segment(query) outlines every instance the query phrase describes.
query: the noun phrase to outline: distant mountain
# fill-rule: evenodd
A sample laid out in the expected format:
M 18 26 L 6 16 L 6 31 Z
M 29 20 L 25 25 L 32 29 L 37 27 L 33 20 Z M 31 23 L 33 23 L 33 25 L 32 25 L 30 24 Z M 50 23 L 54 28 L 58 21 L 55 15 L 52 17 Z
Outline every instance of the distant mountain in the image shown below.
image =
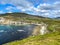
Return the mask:
M 36 22 L 40 23 L 48 20 L 52 20 L 50 18 L 39 16 L 26 14 L 27 13 L 8 13 L 4 14 L 0 14 L 0 17 L 6 18 L 6 20 L 8 20 L 19 21 L 32 22 Z
M 7 16 L 5 15 L 11 15 L 12 16 L 14 15 L 17 16 L 15 15 L 20 16 L 24 16 L 22 17 L 27 16 L 38 17 L 42 18 L 46 18 L 46 17 L 35 15 L 28 14 L 24 13 L 7 13 L 5 14 L 0 14 L 0 16 L 5 16 L 3 15 Z
M 60 17 L 55 18 L 58 19 L 60 19 Z

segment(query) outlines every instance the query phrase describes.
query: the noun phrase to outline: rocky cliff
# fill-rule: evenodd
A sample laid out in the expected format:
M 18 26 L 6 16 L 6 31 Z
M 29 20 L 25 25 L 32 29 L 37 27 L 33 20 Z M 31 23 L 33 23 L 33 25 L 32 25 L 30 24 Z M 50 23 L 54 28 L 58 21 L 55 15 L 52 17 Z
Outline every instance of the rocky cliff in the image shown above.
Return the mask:
M 49 32 L 48 28 L 47 30 L 47 25 L 46 24 L 42 24 L 40 25 L 36 25 L 33 31 L 32 35 L 34 36 L 35 35 L 40 35 L 38 34 L 43 35 Z

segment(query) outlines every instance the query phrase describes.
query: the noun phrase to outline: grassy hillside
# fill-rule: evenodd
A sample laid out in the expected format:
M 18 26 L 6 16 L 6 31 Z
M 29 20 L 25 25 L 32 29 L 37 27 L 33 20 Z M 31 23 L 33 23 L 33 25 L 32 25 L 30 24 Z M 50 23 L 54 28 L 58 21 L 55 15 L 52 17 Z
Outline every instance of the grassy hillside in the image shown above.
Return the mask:
M 20 40 L 12 42 L 10 42 L 2 45 L 60 45 L 60 33 L 58 32 L 54 32 L 54 33 L 43 35 L 34 36 L 33 38 L 33 36 L 25 39 L 24 40 Z
M 47 28 L 48 31 L 49 29 L 50 33 L 51 34 L 42 35 L 44 36 L 38 35 L 39 36 L 30 37 L 26 39 L 12 42 L 5 44 L 3 45 L 60 45 L 60 32 L 59 34 L 60 30 L 60 20 L 58 19 L 44 18 L 46 17 L 36 16 L 30 15 L 23 13 L 12 13 L 10 14 L 6 14 L 0 15 L 0 17 L 3 17 L 7 19 L 5 20 L 9 19 L 7 20 L 19 21 L 31 23 L 42 23 L 42 22 L 48 25 Z M 54 32 L 54 33 L 53 34 L 53 32 Z

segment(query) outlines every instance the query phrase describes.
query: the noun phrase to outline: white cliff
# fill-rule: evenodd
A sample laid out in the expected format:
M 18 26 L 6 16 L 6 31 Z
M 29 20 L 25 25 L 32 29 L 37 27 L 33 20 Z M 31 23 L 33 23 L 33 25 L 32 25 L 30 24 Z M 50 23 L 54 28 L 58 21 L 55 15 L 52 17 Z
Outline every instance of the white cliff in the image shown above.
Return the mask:
M 38 34 L 42 35 L 46 34 L 48 32 L 47 27 L 47 25 L 46 24 L 43 24 L 39 25 L 35 26 L 35 27 L 32 34 L 33 36 L 36 35 L 40 35 Z
M 40 33 L 42 35 L 46 34 L 48 32 L 47 29 L 47 25 L 45 24 L 41 26 Z

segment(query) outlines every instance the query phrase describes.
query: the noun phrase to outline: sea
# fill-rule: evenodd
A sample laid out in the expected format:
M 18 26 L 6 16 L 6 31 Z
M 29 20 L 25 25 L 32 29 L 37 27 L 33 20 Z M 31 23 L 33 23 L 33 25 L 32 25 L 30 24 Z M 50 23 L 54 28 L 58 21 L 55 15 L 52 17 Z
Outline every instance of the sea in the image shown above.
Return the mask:
M 21 40 L 28 37 L 32 34 L 33 29 L 35 25 L 22 25 L 18 26 L 14 25 L 0 25 L 0 45 L 7 43 L 12 41 Z

